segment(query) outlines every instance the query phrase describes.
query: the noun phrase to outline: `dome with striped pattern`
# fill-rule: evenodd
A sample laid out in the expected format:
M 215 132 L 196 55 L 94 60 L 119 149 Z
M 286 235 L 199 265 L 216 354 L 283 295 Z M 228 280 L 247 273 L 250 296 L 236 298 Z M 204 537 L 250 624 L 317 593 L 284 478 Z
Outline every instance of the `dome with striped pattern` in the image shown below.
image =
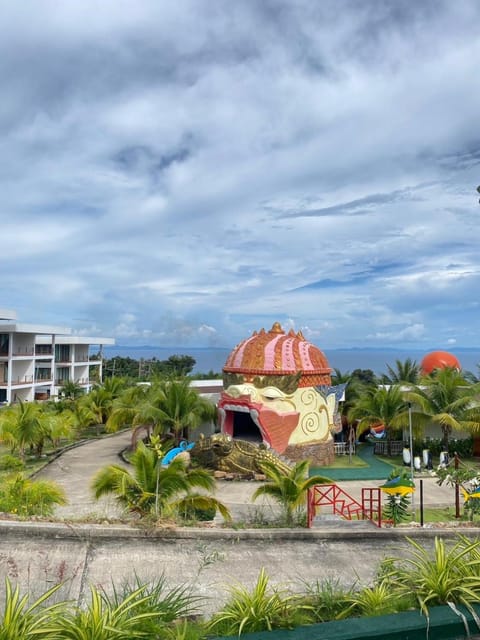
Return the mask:
M 296 333 L 291 329 L 287 334 L 282 328 L 280 324 L 276 321 L 269 332 L 262 329 L 238 344 L 229 355 L 223 369 L 227 373 L 241 374 L 248 379 L 258 376 L 272 375 L 277 376 L 296 374 L 301 372 L 300 387 L 305 387 L 331 384 L 331 369 L 326 357 L 322 351 L 304 338 L 301 332 Z

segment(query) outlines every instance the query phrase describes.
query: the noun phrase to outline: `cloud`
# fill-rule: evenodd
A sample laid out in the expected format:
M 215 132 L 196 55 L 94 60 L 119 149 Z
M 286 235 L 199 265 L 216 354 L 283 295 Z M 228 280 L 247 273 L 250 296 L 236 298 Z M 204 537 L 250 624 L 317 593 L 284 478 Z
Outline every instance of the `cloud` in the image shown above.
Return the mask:
M 302 331 L 322 347 L 401 344 L 420 347 L 457 339 L 459 344 L 478 345 L 478 196 L 480 149 L 477 121 L 480 110 L 480 94 L 473 90 L 480 50 L 477 31 L 480 9 L 474 0 L 451 3 L 308 2 L 210 3 L 182 0 L 173 4 L 106 0 L 62 3 L 8 2 L 3 6 L 4 36 L 0 44 L 0 79 L 5 91 L 0 110 L 3 161 L 0 165 L 1 306 L 16 309 L 24 322 L 51 322 L 116 338 L 120 344 L 232 346 L 255 330 L 278 321 Z

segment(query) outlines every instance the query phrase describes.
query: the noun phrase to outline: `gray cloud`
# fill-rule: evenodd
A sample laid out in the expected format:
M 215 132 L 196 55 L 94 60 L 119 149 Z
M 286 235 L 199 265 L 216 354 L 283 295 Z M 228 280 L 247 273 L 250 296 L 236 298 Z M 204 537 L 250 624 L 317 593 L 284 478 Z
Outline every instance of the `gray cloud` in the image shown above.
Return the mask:
M 475 1 L 439 2 L 276 1 L 232 3 L 185 0 L 173 4 L 148 1 L 21 2 L 3 4 L 4 36 L 0 44 L 0 79 L 3 89 L 0 116 L 2 160 L 0 164 L 1 306 L 17 309 L 21 320 L 54 323 L 116 336 L 120 343 L 231 344 L 276 319 L 304 328 L 323 348 L 359 344 L 443 344 L 450 339 L 477 345 L 478 224 L 479 145 L 477 127 L 480 96 L 474 89 L 480 46 L 477 36 L 480 10 Z

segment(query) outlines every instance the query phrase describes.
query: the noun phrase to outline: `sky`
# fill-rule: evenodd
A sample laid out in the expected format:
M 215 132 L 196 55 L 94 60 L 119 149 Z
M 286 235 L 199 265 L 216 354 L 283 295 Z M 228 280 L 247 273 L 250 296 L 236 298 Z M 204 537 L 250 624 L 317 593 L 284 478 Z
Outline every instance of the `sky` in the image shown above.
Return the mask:
M 432 348 L 479 347 L 480 281 L 479 232 L 480 208 L 476 188 L 480 183 L 480 92 L 478 84 L 480 5 L 477 0 L 321 0 L 101 0 L 2 0 L 0 11 L 0 194 L 0 307 L 16 310 L 19 322 L 68 326 L 81 335 L 114 337 L 119 345 L 233 346 L 255 331 L 279 321 L 286 330 L 293 328 L 321 348 L 373 347 Z

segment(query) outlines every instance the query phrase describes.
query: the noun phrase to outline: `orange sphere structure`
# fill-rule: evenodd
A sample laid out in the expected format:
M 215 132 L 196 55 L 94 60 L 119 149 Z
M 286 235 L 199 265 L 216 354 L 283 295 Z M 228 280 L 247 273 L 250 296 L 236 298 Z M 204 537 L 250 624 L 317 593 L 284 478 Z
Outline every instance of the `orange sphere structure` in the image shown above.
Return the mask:
M 460 370 L 462 366 L 456 356 L 451 353 L 444 351 L 434 351 L 429 353 L 423 358 L 420 366 L 422 374 L 428 375 L 436 369 L 440 369 L 448 367 L 454 368 Z

